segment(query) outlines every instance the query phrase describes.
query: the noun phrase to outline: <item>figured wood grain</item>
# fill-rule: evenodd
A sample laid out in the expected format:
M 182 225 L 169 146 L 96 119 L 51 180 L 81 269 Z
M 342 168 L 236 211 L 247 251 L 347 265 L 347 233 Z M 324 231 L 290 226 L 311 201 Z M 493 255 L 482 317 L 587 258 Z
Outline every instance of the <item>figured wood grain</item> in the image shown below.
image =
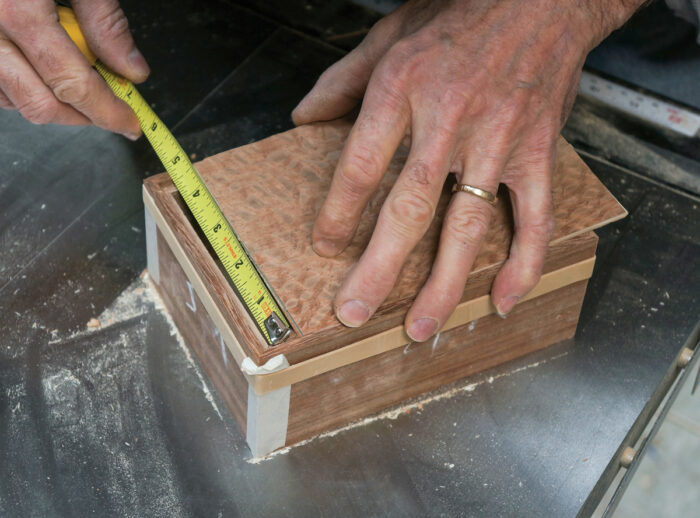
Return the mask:
M 273 355 L 284 353 L 292 364 L 382 331 L 401 321 L 410 304 L 427 277 L 435 254 L 441 221 L 449 199 L 449 186 L 445 187 L 433 224 L 407 261 L 391 294 L 366 326 L 351 330 L 343 327 L 333 316 L 332 300 L 349 268 L 356 262 L 370 237 L 380 208 L 406 157 L 405 148 L 397 152 L 377 192 L 368 205 L 353 242 L 343 254 L 333 259 L 320 258 L 311 249 L 310 236 L 315 216 L 324 198 L 350 125 L 347 121 L 337 121 L 301 127 L 256 143 L 219 154 L 197 164 L 198 169 L 256 263 L 304 335 L 294 337 L 280 346 L 269 349 L 245 329 L 241 337 L 254 361 L 260 365 Z M 560 139 L 553 183 L 554 213 L 557 226 L 544 268 L 551 269 L 566 256 L 575 255 L 591 245 L 590 238 L 576 238 L 582 233 L 624 216 L 625 211 L 588 169 L 568 144 Z M 191 259 L 206 271 L 208 285 L 221 296 L 222 311 L 230 313 L 236 305 L 225 277 L 213 268 L 210 255 L 192 227 L 167 175 L 148 179 L 146 188 L 163 208 L 169 225 L 176 226 Z M 512 220 L 509 208 L 503 199 L 497 206 L 488 235 L 476 261 L 462 300 L 487 292 L 499 266 L 507 256 L 512 233 Z M 238 318 L 228 319 L 237 326 Z
M 465 325 L 440 334 L 436 342 L 413 343 L 406 347 L 390 351 L 292 385 L 287 440 L 288 445 L 337 427 L 428 391 L 574 336 L 587 281 L 581 281 L 540 296 L 517 306 L 507 318 L 507 326 L 498 315 L 491 315 L 475 321 L 473 325 Z

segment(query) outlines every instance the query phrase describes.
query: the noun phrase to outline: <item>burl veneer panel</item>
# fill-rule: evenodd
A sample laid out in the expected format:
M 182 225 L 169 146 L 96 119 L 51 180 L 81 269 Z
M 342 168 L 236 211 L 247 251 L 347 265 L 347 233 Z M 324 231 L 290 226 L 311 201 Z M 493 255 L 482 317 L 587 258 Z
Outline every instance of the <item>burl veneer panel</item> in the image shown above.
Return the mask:
M 186 275 L 159 230 L 157 234 L 158 260 L 161 283 L 156 285 L 165 305 L 190 349 L 193 350 L 202 368 L 236 421 L 243 435 L 245 435 L 247 423 L 247 411 L 248 383 L 228 348 L 223 343 L 218 331 L 196 293 L 190 289 Z
M 382 204 L 399 173 L 408 151 L 399 149 L 379 187 L 364 213 L 353 242 L 339 257 L 331 259 L 321 258 L 312 251 L 310 239 L 313 222 L 327 192 L 350 125 L 346 120 L 304 126 L 215 156 L 198 163 L 197 168 L 260 269 L 304 335 L 293 337 L 282 345 L 264 350 L 249 339 L 245 341 L 258 365 L 275 354 L 284 353 L 292 363 L 353 342 L 399 324 L 429 273 L 436 249 L 442 218 L 451 196 L 445 187 L 433 224 L 408 259 L 391 294 L 372 319 L 362 328 L 348 330 L 334 318 L 332 304 L 334 296 L 349 268 L 357 261 L 369 240 Z M 553 183 L 554 212 L 557 225 L 544 270 L 550 271 L 566 257 L 573 262 L 591 257 L 575 247 L 589 248 L 590 238 L 577 239 L 577 235 L 624 216 L 626 212 L 585 165 L 567 143 L 560 139 Z M 500 264 L 507 256 L 512 234 L 512 221 L 506 195 L 497 205 L 490 229 L 469 280 L 462 300 L 487 293 Z M 169 225 L 186 235 L 187 249 L 195 264 L 211 262 L 204 246 L 195 244 L 184 213 L 177 207 L 174 187 L 167 177 L 162 175 L 147 180 L 147 187 L 162 208 Z M 218 285 L 223 278 L 212 272 L 211 283 Z M 224 311 L 234 303 L 224 303 Z
M 499 316 L 493 314 L 441 334 L 436 342 L 413 343 L 326 373 L 293 385 L 291 391 L 287 441 L 288 445 L 337 427 L 433 389 L 574 336 L 587 281 L 580 281 L 520 304 L 508 316 L 505 323 Z

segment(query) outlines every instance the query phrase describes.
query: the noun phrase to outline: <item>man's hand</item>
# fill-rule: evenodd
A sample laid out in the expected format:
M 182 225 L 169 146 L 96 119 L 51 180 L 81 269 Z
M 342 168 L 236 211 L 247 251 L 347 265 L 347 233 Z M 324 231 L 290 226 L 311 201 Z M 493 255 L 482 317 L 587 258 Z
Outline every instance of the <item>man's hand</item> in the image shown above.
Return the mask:
M 493 282 L 491 298 L 499 313 L 504 316 L 538 282 L 553 225 L 550 183 L 557 137 L 574 100 L 585 56 L 601 39 L 628 18 L 642 1 L 470 0 L 412 0 L 378 23 L 356 49 L 326 71 L 292 114 L 296 124 L 333 119 L 348 113 L 362 99 L 362 107 L 339 161 L 328 196 L 319 213 L 312 235 L 315 252 L 328 257 L 339 254 L 351 241 L 361 215 L 395 151 L 408 132 L 411 139 L 410 152 L 404 168 L 382 208 L 374 233 L 361 259 L 342 284 L 335 301 L 337 318 L 348 326 L 361 326 L 377 309 L 393 287 L 405 259 L 429 227 L 447 174 L 455 171 L 458 181 L 494 193 L 502 182 L 508 187 L 516 225 L 509 257 Z M 476 196 L 461 192 L 453 195 L 442 229 L 438 253 L 430 276 L 405 318 L 406 331 L 413 340 L 424 341 L 439 330 L 459 302 L 470 271 L 489 224 L 493 207 Z
M 137 139 L 141 133 L 136 117 L 128 106 L 113 95 L 106 84 L 82 55 L 59 24 L 55 3 L 51 0 L 0 0 L 0 107 L 19 111 L 28 120 L 37 124 L 55 123 L 73 125 L 94 124 L 102 128 L 120 133 L 131 139 Z M 72 6 L 88 43 L 93 52 L 111 69 L 135 82 L 143 82 L 149 74 L 149 67 L 135 45 L 128 28 L 128 24 L 117 0 L 72 0 Z

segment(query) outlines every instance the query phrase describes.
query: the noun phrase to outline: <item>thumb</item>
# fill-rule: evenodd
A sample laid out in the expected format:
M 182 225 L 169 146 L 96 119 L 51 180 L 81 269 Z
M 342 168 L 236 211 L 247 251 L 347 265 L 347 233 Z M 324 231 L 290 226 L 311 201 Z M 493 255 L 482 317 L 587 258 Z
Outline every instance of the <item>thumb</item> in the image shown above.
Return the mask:
M 103 63 L 116 72 L 136 83 L 143 82 L 149 75 L 150 69 L 145 59 L 136 46 L 130 32 L 128 22 L 117 0 L 72 0 L 71 4 L 75 12 L 77 19 L 90 47 Z
M 349 113 L 362 99 L 374 68 L 398 37 L 397 26 L 401 20 L 390 15 L 377 22 L 359 46 L 333 65 L 322 74 L 310 92 L 306 95 L 292 112 L 292 120 L 298 125 L 319 121 L 333 120 Z
M 310 92 L 306 95 L 292 112 L 292 118 L 295 124 L 299 125 L 317 121 L 324 121 L 336 119 L 348 113 L 361 101 L 372 71 L 371 65 L 362 57 L 360 48 L 357 48 L 333 65 L 322 74 Z

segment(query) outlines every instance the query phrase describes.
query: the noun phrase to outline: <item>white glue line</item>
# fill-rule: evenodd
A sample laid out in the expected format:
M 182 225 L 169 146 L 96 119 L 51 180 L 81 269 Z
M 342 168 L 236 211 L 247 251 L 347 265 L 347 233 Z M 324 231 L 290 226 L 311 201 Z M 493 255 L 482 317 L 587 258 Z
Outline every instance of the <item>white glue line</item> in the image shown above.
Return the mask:
M 435 351 L 437 347 L 440 336 L 440 335 L 439 331 L 435 336 L 431 346 L 431 356 Z
M 323 438 L 333 437 L 343 432 L 382 420 L 395 420 L 399 417 L 415 409 L 422 410 L 424 406 L 434 402 L 448 399 L 463 393 L 471 393 L 478 387 L 486 383 L 491 384 L 497 380 L 558 359 L 568 355 L 567 351 L 549 358 L 531 363 L 503 373 L 475 382 L 448 390 L 444 392 L 414 400 L 408 403 L 350 423 L 342 427 L 318 435 L 287 447 L 282 448 L 262 457 L 256 457 L 246 460 L 250 464 L 257 464 L 271 459 L 277 456 L 286 454 L 293 449 L 301 447 Z

